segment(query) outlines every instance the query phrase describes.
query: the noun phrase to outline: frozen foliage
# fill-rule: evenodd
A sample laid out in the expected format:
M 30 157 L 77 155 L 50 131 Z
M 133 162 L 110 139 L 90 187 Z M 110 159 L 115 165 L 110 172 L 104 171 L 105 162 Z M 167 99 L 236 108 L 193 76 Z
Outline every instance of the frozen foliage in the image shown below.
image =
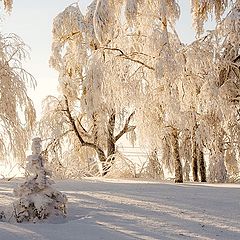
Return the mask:
M 111 32 L 113 28 L 114 24 L 115 17 L 114 15 L 113 6 L 110 0 L 98 0 L 97 2 L 93 20 L 94 25 L 94 29 L 96 37 L 100 43 L 104 45 L 109 41 L 112 39 Z
M 115 11 L 109 12 L 110 8 L 118 9 L 121 3 L 115 4 L 111 1 L 93 1 L 84 17 L 76 4 L 70 6 L 55 17 L 53 25 L 53 32 L 52 55 L 50 59 L 50 64 L 59 74 L 59 91 L 61 96 L 58 98 L 49 97 L 45 102 L 45 114 L 41 122 L 42 134 L 44 138 L 48 138 L 51 131 L 54 141 L 48 145 L 48 151 L 49 159 L 54 158 L 56 159 L 63 154 L 68 156 L 63 166 L 68 165 L 67 160 L 73 158 L 76 163 L 81 157 L 85 163 L 86 159 L 97 158 L 100 162 L 100 170 L 104 176 L 108 167 L 105 166 L 108 157 L 116 153 L 116 143 L 124 134 L 133 131 L 135 127 L 129 125 L 134 113 L 126 111 L 125 107 L 116 106 L 113 102 L 107 100 L 103 87 L 107 82 L 109 78 L 108 72 L 104 70 L 110 68 L 106 62 L 101 49 L 103 45 L 109 44 L 107 38 L 111 39 L 118 31 L 109 32 L 118 23 L 113 19 L 117 19 L 118 14 L 115 15 Z M 101 39 L 101 34 L 108 35 L 105 39 Z M 57 157 L 52 156 L 53 151 Z M 62 125 L 57 124 L 60 120 Z M 62 146 L 68 145 L 67 149 Z M 87 147 L 87 151 L 82 147 Z
M 2 0 L 4 5 L 4 10 L 5 8 L 6 12 L 9 12 L 7 13 L 11 12 L 13 3 L 13 0 Z
M 203 25 L 207 20 L 210 13 L 213 16 L 215 16 L 216 20 L 219 21 L 224 11 L 228 6 L 229 0 L 210 0 L 206 1 L 202 0 L 192 0 L 192 12 L 194 21 L 194 25 L 198 34 L 202 33 L 203 31 Z
M 28 221 L 34 222 L 45 219 L 53 217 L 57 217 L 61 218 L 66 216 L 66 207 L 67 197 L 63 194 L 50 186 L 54 182 L 48 178 L 49 172 L 45 169 L 44 164 L 44 160 L 41 154 L 41 138 L 34 138 L 32 145 L 32 155 L 28 156 L 27 160 L 28 162 L 27 169 L 30 175 L 23 184 L 18 187 L 14 189 L 14 195 L 20 198 L 14 202 L 14 215 L 17 222 L 21 222 Z
M 25 151 L 35 120 L 35 111 L 31 100 L 27 94 L 27 85 L 34 86 L 34 80 L 32 76 L 22 68 L 21 61 L 28 57 L 28 53 L 26 52 L 25 45 L 19 37 L 14 34 L 7 35 L 0 35 L 0 77 L 1 81 L 0 90 L 0 149 L 1 159 L 6 157 L 7 154 L 12 156 L 20 161 L 23 161 L 25 157 Z
M 47 105 L 53 107 L 51 111 L 46 111 L 45 119 L 47 123 L 46 133 L 50 131 L 57 133 L 56 138 L 66 137 L 61 143 L 69 142 L 75 159 L 80 159 L 79 148 L 84 146 L 89 147 L 102 163 L 116 154 L 116 141 L 125 133 L 129 133 L 132 140 L 138 139 L 141 145 L 148 149 L 147 152 L 158 151 L 161 159 L 151 157 L 149 163 L 150 173 L 156 168 L 160 175 L 164 176 L 162 169 L 175 174 L 175 182 L 183 182 L 183 174 L 187 180 L 200 181 L 224 182 L 239 176 L 239 36 L 239 1 L 214 0 L 210 1 L 196 0 L 191 1 L 193 20 L 198 38 L 188 46 L 181 43 L 174 26 L 180 15 L 180 8 L 176 0 L 96 0 L 91 3 L 85 16 L 80 11 L 77 5 L 71 5 L 54 19 L 51 66 L 59 72 L 59 87 L 62 97 Z M 216 29 L 203 35 L 203 25 L 210 15 L 215 16 L 217 22 Z M 135 126 L 130 126 L 130 121 L 134 116 Z M 57 118 L 64 124 L 56 127 Z

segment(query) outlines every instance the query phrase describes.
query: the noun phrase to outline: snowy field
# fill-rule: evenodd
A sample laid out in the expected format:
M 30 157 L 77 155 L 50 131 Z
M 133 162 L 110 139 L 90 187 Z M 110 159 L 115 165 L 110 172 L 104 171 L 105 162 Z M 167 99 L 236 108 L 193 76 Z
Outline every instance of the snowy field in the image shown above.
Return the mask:
M 229 240 L 231 239 L 240 240 L 240 185 L 224 184 L 226 185 L 218 184 L 214 185 L 206 184 L 174 184 L 150 182 L 138 181 L 114 180 L 100 179 L 84 179 L 86 180 L 74 181 L 72 180 L 57 182 L 56 187 L 67 194 L 69 200 L 68 207 L 68 217 L 65 223 L 12 224 L 4 222 L 0 223 L 0 240 L 103 240 L 122 240 L 139 239 L 144 240 L 169 239 L 216 239 Z M 16 186 L 17 181 L 8 181 L 0 180 L 0 211 L 4 210 L 14 199 L 12 195 L 12 188 Z

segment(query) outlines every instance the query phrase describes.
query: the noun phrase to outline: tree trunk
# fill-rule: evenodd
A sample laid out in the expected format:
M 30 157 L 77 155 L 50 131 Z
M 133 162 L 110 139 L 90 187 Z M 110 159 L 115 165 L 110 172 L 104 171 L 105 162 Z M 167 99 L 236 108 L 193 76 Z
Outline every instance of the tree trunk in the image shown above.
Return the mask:
M 108 169 L 107 159 L 103 151 L 99 149 L 96 149 L 97 154 L 102 166 L 102 176 L 104 176 L 108 173 L 109 167 Z
M 173 132 L 173 157 L 175 165 L 175 183 L 181 183 L 183 182 L 183 178 L 182 165 L 180 160 L 179 147 L 179 142 L 177 129 L 174 129 Z
M 237 157 L 236 150 L 232 144 L 231 144 L 225 152 L 225 156 L 226 168 L 228 173 L 230 177 L 238 176 L 239 172 L 238 162 Z
M 209 181 L 212 182 L 222 183 L 226 182 L 227 178 L 227 172 L 224 160 L 224 148 L 223 144 L 224 134 L 223 130 L 220 129 L 220 130 L 215 140 L 215 150 L 211 152 L 211 153 L 209 157 Z
M 206 178 L 206 169 L 204 159 L 204 154 L 202 150 L 198 147 L 198 154 L 197 154 L 198 156 L 199 168 L 201 180 L 201 182 L 205 182 L 207 181 Z
M 197 146 L 198 148 L 196 141 L 196 125 L 193 130 L 192 137 L 192 166 L 193 180 L 194 182 L 198 182 L 199 181 L 198 174 L 198 163 L 197 150 Z
M 188 160 L 186 158 L 184 167 L 183 171 L 184 179 L 183 177 L 184 181 L 185 181 L 189 182 L 190 180 L 189 174 L 190 172 L 190 164 Z
M 97 112 L 95 112 L 92 114 L 93 126 L 93 142 L 94 144 L 98 144 L 98 116 Z
M 116 149 L 115 144 L 114 134 L 115 122 L 116 117 L 115 112 L 111 114 L 108 124 L 108 134 L 107 151 L 107 155 L 108 157 L 114 154 L 115 154 Z
M 224 137 L 224 132 L 222 129 L 222 133 L 218 135 L 219 151 L 219 155 L 217 165 L 217 173 L 216 178 L 217 182 L 222 183 L 226 182 L 227 180 L 227 170 L 225 165 L 224 150 L 224 145 L 223 141 Z
M 116 118 L 115 112 L 113 112 L 110 116 L 108 123 L 108 127 L 107 146 L 107 158 L 104 165 L 104 175 L 106 175 L 109 171 L 115 159 L 114 155 L 116 151 L 116 143 L 114 137 L 115 120 Z

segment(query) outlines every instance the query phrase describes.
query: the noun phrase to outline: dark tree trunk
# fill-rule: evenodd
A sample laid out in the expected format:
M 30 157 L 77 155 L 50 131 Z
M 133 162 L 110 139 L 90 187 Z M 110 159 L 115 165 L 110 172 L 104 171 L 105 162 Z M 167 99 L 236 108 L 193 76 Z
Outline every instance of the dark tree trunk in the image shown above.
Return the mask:
M 82 146 L 89 147 L 95 150 L 102 165 L 103 172 L 102 176 L 106 175 L 108 169 L 107 168 L 105 164 L 107 159 L 104 152 L 97 144 L 97 123 L 96 125 L 97 119 L 97 113 L 93 114 L 94 127 L 96 128 L 94 131 L 94 143 L 88 142 L 83 139 L 78 129 L 74 119 L 71 114 L 71 112 L 69 106 L 67 97 L 65 95 L 66 111 L 72 127 L 79 141 Z
M 101 163 L 102 167 L 102 175 L 105 176 L 108 172 L 111 167 L 114 160 L 114 155 L 116 151 L 116 144 L 117 140 L 121 138 L 124 134 L 131 130 L 135 128 L 136 127 L 129 127 L 129 123 L 131 119 L 134 114 L 134 112 L 128 117 L 123 128 L 115 138 L 114 135 L 114 131 L 116 119 L 116 115 L 114 109 L 112 112 L 109 118 L 107 129 L 108 133 L 107 140 L 107 147 L 106 151 L 107 155 L 106 155 L 104 150 L 98 143 L 100 139 L 98 139 L 99 135 L 98 131 L 98 127 L 99 121 L 97 112 L 93 113 L 92 117 L 93 123 L 93 132 L 92 130 L 93 138 L 93 142 L 89 142 L 84 139 L 81 135 L 81 132 L 79 131 L 74 119 L 71 113 L 69 106 L 68 100 L 66 96 L 63 97 L 65 97 L 66 109 L 63 110 L 66 111 L 66 112 L 73 130 L 81 145 L 82 146 L 89 147 L 95 150 Z M 85 129 L 81 126 L 81 122 L 80 124 L 80 125 L 83 130 Z M 111 157 L 112 155 L 112 158 L 108 158 Z
M 196 126 L 193 130 L 192 137 L 192 166 L 193 180 L 194 182 L 198 182 L 199 181 L 198 174 L 198 163 L 197 150 L 197 146 L 198 148 L 196 141 Z
M 115 112 L 113 112 L 110 116 L 108 123 L 108 130 L 107 147 L 107 158 L 104 164 L 103 165 L 103 170 L 104 170 L 103 174 L 106 175 L 109 171 L 115 159 L 114 155 L 116 151 L 116 142 L 114 136 L 114 132 L 116 117 Z
M 95 112 L 92 114 L 93 124 L 93 140 L 94 144 L 98 144 L 98 116 L 97 112 Z
M 198 150 L 198 156 L 199 168 L 201 180 L 201 182 L 205 182 L 207 181 L 206 178 L 206 170 L 204 158 L 204 154 L 202 150 L 199 147 Z
M 116 117 L 115 112 L 111 114 L 108 124 L 108 134 L 107 151 L 107 155 L 108 157 L 114 154 L 115 154 L 116 149 L 115 144 L 114 134 L 115 122 Z
M 183 182 L 183 178 L 182 165 L 180 160 L 179 147 L 179 142 L 177 129 L 174 129 L 173 132 L 173 157 L 175 165 L 175 183 L 181 183 Z

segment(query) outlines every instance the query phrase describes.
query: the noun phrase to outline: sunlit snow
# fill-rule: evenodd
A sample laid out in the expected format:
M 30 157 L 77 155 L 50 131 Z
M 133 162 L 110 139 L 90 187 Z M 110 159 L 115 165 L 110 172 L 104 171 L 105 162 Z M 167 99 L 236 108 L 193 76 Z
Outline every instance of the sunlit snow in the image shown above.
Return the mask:
M 195 239 L 208 240 L 213 239 L 224 240 L 228 239 L 235 240 L 240 240 L 240 230 L 239 226 L 240 216 L 239 195 L 240 197 L 240 185 L 227 184 L 223 185 L 217 184 L 182 184 L 176 185 L 169 183 L 163 183 L 142 181 L 116 180 L 110 180 L 101 179 L 88 179 L 76 181 L 71 180 L 58 182 L 57 185 L 59 190 L 64 191 L 69 200 L 68 207 L 68 216 L 65 222 L 58 222 L 35 224 L 18 224 L 3 222 L 0 225 L 0 239 L 9 240 L 101 240 L 131 240 L 137 239 L 146 240 Z M 1 201 L 0 210 L 6 210 L 6 206 L 13 202 L 12 188 L 18 183 L 22 183 L 22 180 L 7 181 L 0 181 L 0 195 Z

